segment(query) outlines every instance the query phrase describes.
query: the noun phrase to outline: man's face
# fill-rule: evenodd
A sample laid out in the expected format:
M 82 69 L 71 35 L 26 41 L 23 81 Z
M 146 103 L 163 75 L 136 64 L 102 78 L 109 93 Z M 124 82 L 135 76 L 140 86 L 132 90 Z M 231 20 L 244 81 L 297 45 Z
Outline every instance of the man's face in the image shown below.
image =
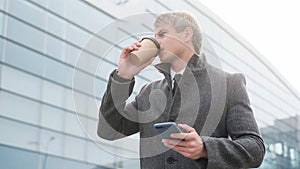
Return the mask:
M 167 24 L 162 24 L 155 29 L 155 36 L 159 43 L 160 43 L 161 51 L 159 55 L 160 61 L 164 63 L 171 63 L 176 59 L 180 58 L 182 53 L 183 53 L 183 50 L 185 50 L 185 45 L 183 40 L 184 34 L 183 32 L 177 32 L 173 25 Z

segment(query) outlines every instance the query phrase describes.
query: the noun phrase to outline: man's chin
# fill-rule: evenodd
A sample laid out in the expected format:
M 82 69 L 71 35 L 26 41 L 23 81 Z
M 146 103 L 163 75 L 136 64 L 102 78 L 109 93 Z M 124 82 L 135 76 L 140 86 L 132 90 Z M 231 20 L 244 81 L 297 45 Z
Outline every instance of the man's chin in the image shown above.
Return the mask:
M 166 63 L 166 60 L 164 56 L 163 55 L 159 55 L 160 62 L 162 63 Z
M 166 53 L 162 52 L 158 55 L 161 62 L 164 63 L 168 61 L 169 55 Z
M 164 55 L 160 54 L 158 56 L 161 62 L 163 60 L 163 56 Z
M 159 58 L 162 64 L 163 63 L 168 63 L 172 62 L 173 58 L 173 56 L 172 55 L 168 53 L 164 53 L 164 55 L 162 52 L 160 55 L 159 53 Z

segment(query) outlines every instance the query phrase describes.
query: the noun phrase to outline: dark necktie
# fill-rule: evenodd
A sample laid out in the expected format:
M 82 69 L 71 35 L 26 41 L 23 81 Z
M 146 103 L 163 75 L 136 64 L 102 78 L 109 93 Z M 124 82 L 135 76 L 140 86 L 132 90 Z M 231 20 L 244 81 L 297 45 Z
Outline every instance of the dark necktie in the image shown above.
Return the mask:
M 169 121 L 174 121 L 172 122 L 176 121 L 178 114 L 179 113 L 181 104 L 180 105 L 181 100 L 180 93 L 180 88 L 178 86 L 180 80 L 182 75 L 180 74 L 176 74 L 173 79 L 174 81 L 174 85 L 172 91 L 173 95 L 174 99 L 173 97 L 172 109 L 169 116 Z M 178 96 L 175 96 L 175 91 L 177 93 L 176 95 Z
M 178 87 L 178 84 L 180 80 L 182 75 L 180 74 L 176 74 L 173 79 L 174 81 L 174 86 L 172 91 L 173 93 L 173 97 Z

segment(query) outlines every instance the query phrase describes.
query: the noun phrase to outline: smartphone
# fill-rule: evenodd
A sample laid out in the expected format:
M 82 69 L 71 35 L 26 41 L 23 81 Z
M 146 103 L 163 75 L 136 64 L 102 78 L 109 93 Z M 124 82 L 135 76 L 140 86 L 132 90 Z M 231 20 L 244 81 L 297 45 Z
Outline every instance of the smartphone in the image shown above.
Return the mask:
M 171 135 L 173 133 L 183 133 L 180 128 L 179 128 L 175 122 L 165 122 L 161 123 L 158 123 L 154 124 L 154 127 L 156 130 L 160 135 L 163 139 L 173 139 L 175 138 L 171 138 L 170 134 Z M 180 138 L 179 140 L 181 140 Z

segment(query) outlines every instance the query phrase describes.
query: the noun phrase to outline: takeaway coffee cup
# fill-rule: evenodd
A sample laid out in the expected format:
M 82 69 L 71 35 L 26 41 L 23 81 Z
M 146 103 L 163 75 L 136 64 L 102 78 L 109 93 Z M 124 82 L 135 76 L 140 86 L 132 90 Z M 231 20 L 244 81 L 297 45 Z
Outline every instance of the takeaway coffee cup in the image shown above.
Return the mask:
M 129 55 L 128 58 L 131 63 L 137 66 L 139 66 L 148 61 L 152 58 L 158 55 L 160 51 L 160 45 L 156 39 L 152 37 L 143 37 L 141 43 L 141 47 L 137 50 L 132 51 Z

